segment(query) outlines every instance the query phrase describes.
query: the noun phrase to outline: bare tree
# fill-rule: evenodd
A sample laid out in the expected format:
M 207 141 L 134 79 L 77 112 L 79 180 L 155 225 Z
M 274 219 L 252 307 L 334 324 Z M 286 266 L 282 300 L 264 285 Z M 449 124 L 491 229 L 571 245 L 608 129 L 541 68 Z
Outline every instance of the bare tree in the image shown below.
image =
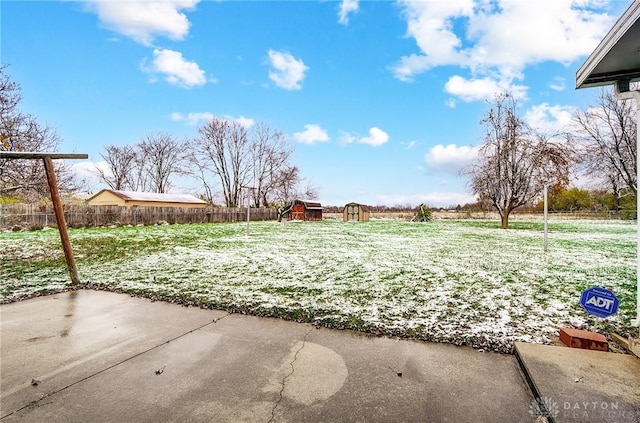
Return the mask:
M 314 186 L 300 177 L 300 173 L 298 167 L 294 166 L 288 166 L 280 171 L 274 181 L 273 198 L 272 203 L 278 207 L 278 221 L 280 221 L 288 207 L 297 199 L 314 199 L 318 197 L 318 188 Z
M 201 195 L 204 200 L 214 205 L 217 193 L 216 186 L 217 186 L 218 178 L 216 174 L 212 171 L 210 164 L 205 158 L 205 154 L 192 148 L 189 148 L 189 151 L 186 157 L 186 162 L 187 164 L 185 172 L 199 182 L 204 191 Z M 194 147 L 194 140 L 189 140 L 190 146 Z
M 191 175 L 198 179 L 203 185 L 206 197 L 211 201 L 213 197 L 215 182 L 218 182 L 227 207 L 237 207 L 242 200 L 241 194 L 250 195 L 254 207 L 278 206 L 301 196 L 312 197 L 318 193 L 310 184 L 302 190 L 302 180 L 299 176 L 299 169 L 291 164 L 293 149 L 291 142 L 279 131 L 271 129 L 267 124 L 260 122 L 248 130 L 238 123 L 218 118 L 214 118 L 198 128 L 199 137 L 190 140 L 189 166 Z
M 169 133 L 158 132 L 146 136 L 135 146 L 123 146 L 107 145 L 101 156 L 106 163 L 106 167 L 97 165 L 96 170 L 100 180 L 108 185 L 111 189 L 120 190 L 145 191 L 164 193 L 168 192 L 171 187 L 171 179 L 174 175 L 184 173 L 184 167 L 186 156 L 184 144 L 179 142 Z
M 571 151 L 560 137 L 537 134 L 517 115 L 517 101 L 509 94 L 499 94 L 495 99 L 485 117 L 481 122 L 486 128 L 485 140 L 479 152 L 478 162 L 464 169 L 463 172 L 470 176 L 470 186 L 473 192 L 479 196 L 480 200 L 488 202 L 495 207 L 500 215 L 502 228 L 508 228 L 509 216 L 513 210 L 526 204 L 539 196 L 544 184 L 551 183 L 567 183 L 571 161 Z
M 296 199 L 304 199 L 313 200 L 319 198 L 319 188 L 315 185 L 301 176 L 298 166 L 290 166 L 282 170 L 274 182 L 274 189 L 271 204 L 278 206 L 291 204 Z
M 0 67 L 0 116 L 8 118 L 17 112 L 17 107 L 22 99 L 21 90 L 19 84 L 11 80 L 4 70 L 9 66 L 3 63 Z M 4 132 L 2 135 L 6 135 Z
M 120 147 L 113 145 L 108 145 L 104 147 L 105 152 L 100 154 L 107 166 L 102 166 L 96 165 L 96 172 L 101 181 L 108 185 L 111 189 L 118 190 L 125 190 L 129 189 L 133 190 L 136 178 L 136 152 L 134 148 L 127 145 Z
M 610 90 L 602 89 L 596 98 L 595 105 L 591 106 L 584 110 L 577 111 L 574 117 L 575 129 L 573 133 L 584 150 L 583 154 L 585 169 L 588 174 L 600 177 L 614 193 L 618 198 L 623 191 L 631 190 L 632 194 L 637 194 L 637 126 L 635 118 L 637 107 L 634 101 L 619 101 Z
M 267 207 L 271 199 L 276 193 L 278 186 L 281 182 L 282 176 L 287 172 L 293 150 L 291 144 L 284 136 L 281 132 L 271 130 L 264 122 L 259 122 L 252 129 L 251 134 L 251 146 L 252 169 L 252 183 L 256 189 L 252 190 L 253 200 L 255 207 L 263 206 Z
M 52 152 L 58 151 L 61 141 L 53 129 L 42 125 L 31 115 L 21 112 L 18 107 L 22 99 L 21 88 L 16 82 L 12 81 L 5 71 L 8 65 L 0 65 L 0 151 L 29 151 Z M 11 195 L 19 197 L 26 201 L 32 201 L 48 197 L 49 191 L 43 164 L 40 160 L 14 160 L 0 159 L 0 195 Z M 78 189 L 78 184 L 69 168 L 61 161 L 55 161 L 54 165 L 60 192 L 71 192 Z
M 171 134 L 162 132 L 157 132 L 152 134 L 145 136 L 137 146 L 138 152 L 136 164 L 142 172 L 148 179 L 150 191 L 158 193 L 167 193 L 171 187 L 171 176 L 182 173 L 185 157 L 185 146 L 174 138 Z
M 250 185 L 252 168 L 251 159 L 251 147 L 246 129 L 239 123 L 217 118 L 213 118 L 198 128 L 199 137 L 191 140 L 192 150 L 190 157 L 190 163 L 199 163 L 195 166 L 199 172 L 195 175 L 204 179 L 207 175 L 215 175 L 219 180 L 226 207 L 237 207 L 241 202 L 242 187 Z M 207 186 L 211 187 L 210 181 L 206 181 Z

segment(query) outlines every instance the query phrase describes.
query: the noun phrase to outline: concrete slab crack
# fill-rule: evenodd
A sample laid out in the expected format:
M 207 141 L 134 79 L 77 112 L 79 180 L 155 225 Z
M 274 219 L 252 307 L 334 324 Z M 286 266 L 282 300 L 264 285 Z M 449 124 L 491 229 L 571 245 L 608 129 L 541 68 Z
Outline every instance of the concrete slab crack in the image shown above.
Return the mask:
M 311 326 L 304 336 L 302 342 L 300 346 L 296 351 L 294 355 L 293 359 L 289 364 L 291 368 L 290 372 L 283 378 L 281 384 L 281 388 L 279 392 L 279 396 L 271 411 L 271 415 L 267 423 L 272 423 L 275 418 L 275 414 L 276 410 L 283 399 L 286 382 L 294 373 L 295 369 L 294 365 L 300 352 L 304 348 L 307 338 L 313 329 Z

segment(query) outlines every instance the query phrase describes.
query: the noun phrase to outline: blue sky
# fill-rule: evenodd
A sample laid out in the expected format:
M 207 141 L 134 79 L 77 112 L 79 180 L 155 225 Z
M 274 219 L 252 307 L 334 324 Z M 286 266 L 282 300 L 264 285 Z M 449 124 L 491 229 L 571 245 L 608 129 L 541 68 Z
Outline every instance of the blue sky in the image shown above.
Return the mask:
M 83 174 L 100 161 L 104 144 L 135 144 L 145 135 L 159 131 L 170 132 L 179 139 L 196 136 L 197 126 L 211 115 L 248 124 L 260 121 L 282 132 L 296 144 L 294 159 L 306 180 L 319 188 L 319 200 L 325 205 L 340 205 L 352 201 L 369 204 L 449 206 L 474 201 L 457 169 L 473 159 L 484 132 L 480 122 L 494 93 L 507 90 L 518 96 L 522 114 L 534 127 L 552 131 L 568 123 L 574 107 L 586 107 L 594 98 L 598 90 L 575 90 L 575 72 L 632 1 L 585 0 L 499 1 L 495 0 L 359 1 L 214 1 L 182 0 L 150 1 L 105 0 L 101 1 L 2 1 L 0 55 L 12 79 L 22 85 L 22 109 L 54 128 L 63 141 L 61 151 L 89 153 L 89 161 L 74 163 L 76 171 Z M 190 191 L 188 181 L 177 181 L 174 191 Z

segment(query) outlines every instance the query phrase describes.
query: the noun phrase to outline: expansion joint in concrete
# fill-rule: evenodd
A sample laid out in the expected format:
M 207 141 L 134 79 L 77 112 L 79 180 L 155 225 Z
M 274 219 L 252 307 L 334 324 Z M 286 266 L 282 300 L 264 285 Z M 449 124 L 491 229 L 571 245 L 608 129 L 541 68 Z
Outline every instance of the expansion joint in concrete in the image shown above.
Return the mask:
M 61 388 L 45 393 L 38 399 L 32 401 L 11 413 L 1 416 L 2 419 L 25 409 L 43 405 L 42 401 L 51 396 L 83 382 L 87 380 L 125 363 L 159 348 L 167 344 L 206 327 L 217 322 L 231 314 L 229 312 L 228 314 L 201 325 L 195 328 L 145 350 L 135 354 L 84 377 Z M 160 374 L 164 371 L 164 367 L 162 371 L 156 370 L 156 374 Z
M 213 319 L 212 322 L 212 323 L 216 323 L 221 320 L 225 318 L 230 316 L 232 314 L 228 312 L 223 316 L 218 318 Z

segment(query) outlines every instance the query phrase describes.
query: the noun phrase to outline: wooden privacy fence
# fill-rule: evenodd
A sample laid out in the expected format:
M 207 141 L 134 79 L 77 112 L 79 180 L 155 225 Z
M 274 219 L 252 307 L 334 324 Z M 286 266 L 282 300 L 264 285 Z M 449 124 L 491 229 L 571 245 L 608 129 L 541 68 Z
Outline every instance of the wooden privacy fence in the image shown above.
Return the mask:
M 166 222 L 171 224 L 180 223 L 201 223 L 247 221 L 247 208 L 239 208 L 209 207 L 203 208 L 179 207 L 139 207 L 97 206 L 82 204 L 80 205 L 64 205 L 64 216 L 69 227 L 89 227 L 119 225 L 150 225 Z M 0 204 L 0 228 L 14 228 L 35 229 L 57 225 L 52 205 L 25 204 Z M 250 208 L 250 220 L 277 220 L 277 209 L 270 208 Z

